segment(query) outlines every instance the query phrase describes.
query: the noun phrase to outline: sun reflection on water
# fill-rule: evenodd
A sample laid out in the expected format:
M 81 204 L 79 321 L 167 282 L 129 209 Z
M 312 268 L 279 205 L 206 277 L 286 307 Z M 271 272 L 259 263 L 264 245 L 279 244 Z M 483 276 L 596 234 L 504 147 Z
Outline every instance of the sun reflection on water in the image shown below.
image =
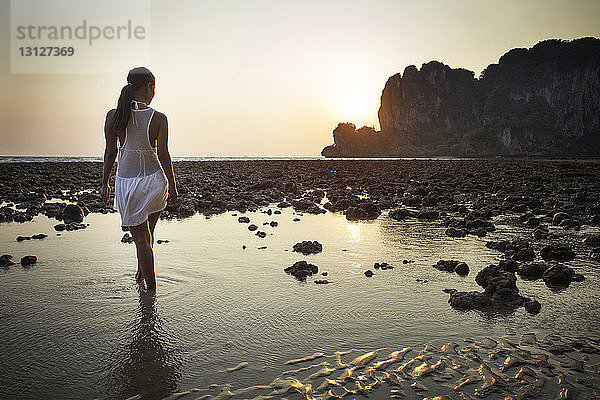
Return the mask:
M 355 243 L 358 244 L 362 242 L 364 237 L 364 233 L 362 232 L 361 231 L 361 224 L 356 224 L 348 223 L 347 225 L 346 240 L 351 243 Z

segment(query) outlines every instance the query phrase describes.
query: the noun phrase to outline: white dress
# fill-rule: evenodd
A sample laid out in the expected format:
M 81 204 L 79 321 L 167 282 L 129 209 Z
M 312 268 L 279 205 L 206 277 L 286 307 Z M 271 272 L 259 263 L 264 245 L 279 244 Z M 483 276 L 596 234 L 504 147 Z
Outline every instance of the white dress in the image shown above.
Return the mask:
M 131 109 L 131 116 L 126 129 L 126 136 L 123 144 L 119 143 L 117 162 L 117 170 L 115 180 L 114 203 L 113 207 L 120 213 L 122 227 L 135 226 L 145 222 L 150 214 L 161 211 L 166 207 L 168 194 L 168 180 L 158 159 L 156 147 L 151 146 L 149 138 L 149 125 L 156 110 L 148 107 L 143 109 Z M 134 107 L 137 108 L 138 102 L 133 102 Z

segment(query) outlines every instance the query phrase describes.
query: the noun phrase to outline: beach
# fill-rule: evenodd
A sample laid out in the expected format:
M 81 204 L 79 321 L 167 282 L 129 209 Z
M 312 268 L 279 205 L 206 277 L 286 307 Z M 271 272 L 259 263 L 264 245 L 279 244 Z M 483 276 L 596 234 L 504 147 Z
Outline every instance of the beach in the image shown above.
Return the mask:
M 420 398 L 446 396 L 453 398 L 598 397 L 600 345 L 597 284 L 600 248 L 600 162 L 592 160 L 508 159 L 440 160 L 325 160 L 255 159 L 245 160 L 178 161 L 173 164 L 180 195 L 178 204 L 165 210 L 157 226 L 154 246 L 158 284 L 156 297 L 138 293 L 134 277 L 136 267 L 135 244 L 124 242 L 118 213 L 103 204 L 99 194 L 102 162 L 0 162 L 0 253 L 12 256 L 0 270 L 0 333 L 6 342 L 0 363 L 0 397 L 43 398 L 271 398 Z M 64 222 L 66 204 L 77 204 L 85 216 L 81 222 Z M 316 240 L 322 247 L 307 255 L 294 250 L 294 244 Z M 300 260 L 317 267 L 316 273 L 292 268 Z M 22 266 L 21 258 L 35 255 L 36 263 Z M 455 271 L 459 262 L 468 265 L 467 273 Z

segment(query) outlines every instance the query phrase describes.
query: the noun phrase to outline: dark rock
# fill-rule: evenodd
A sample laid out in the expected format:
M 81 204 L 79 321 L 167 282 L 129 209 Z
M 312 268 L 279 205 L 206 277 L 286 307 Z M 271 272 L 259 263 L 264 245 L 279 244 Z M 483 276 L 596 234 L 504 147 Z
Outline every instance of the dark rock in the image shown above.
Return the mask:
M 304 255 L 315 254 L 322 252 L 322 245 L 317 241 L 303 241 L 293 245 L 293 251 L 301 253 Z
M 382 262 L 380 263 L 376 262 L 375 261 L 374 266 L 375 269 L 388 270 L 394 269 L 394 267 L 386 262 Z
M 12 259 L 12 255 L 6 254 L 4 254 L 0 256 L 0 267 L 3 268 L 7 268 L 14 264 L 15 263 L 11 261 Z
M 266 233 L 262 231 L 257 231 L 255 235 L 261 238 L 262 238 L 266 237 Z
M 248 224 L 248 230 L 250 231 L 254 231 L 258 229 L 258 226 L 254 224 L 250 224 L 249 226 Z
M 321 285 L 322 284 L 328 284 L 331 282 L 325 279 L 320 279 L 322 280 L 315 280 L 314 283 L 317 284 Z
M 68 204 L 63 211 L 62 219 L 65 224 L 69 224 L 73 222 L 80 223 L 84 220 L 84 213 L 81 207 L 77 205 L 72 204 Z
M 27 236 L 18 236 L 16 239 L 17 242 L 21 242 L 25 240 L 31 240 L 31 237 Z
M 169 240 L 159 239 L 157 240 L 157 244 L 168 243 L 169 243 Z
M 524 303 L 524 307 L 527 312 L 531 314 L 538 314 L 541 309 L 541 304 L 536 300 L 529 300 L 531 301 L 527 301 Z
M 466 263 L 462 262 L 455 267 L 454 272 L 456 272 L 458 275 L 465 276 L 469 274 L 469 267 Z
M 276 221 L 272 221 L 268 224 L 272 227 L 276 227 L 278 226 L 278 222 Z
M 21 258 L 20 262 L 23 267 L 27 267 L 33 265 L 37 263 L 37 257 L 33 255 L 29 255 Z
M 64 231 L 66 229 L 66 225 L 62 223 L 55 225 L 54 228 L 56 231 Z
M 445 235 L 446 235 L 450 237 L 460 238 L 465 237 L 467 233 L 466 232 L 465 230 L 452 227 L 450 227 L 445 230 Z
M 541 250 L 541 256 L 544 260 L 549 261 L 549 260 L 563 262 L 570 261 L 575 258 L 575 254 L 568 246 L 562 245 L 551 245 L 544 246 Z
M 452 272 L 454 272 L 456 267 L 459 263 L 459 261 L 451 260 L 439 260 L 433 267 L 441 271 Z
M 391 210 L 388 212 L 388 216 L 393 219 L 399 221 L 403 220 L 408 217 L 412 215 L 410 211 L 406 209 L 401 208 L 399 209 Z
M 298 261 L 291 266 L 284 269 L 285 272 L 292 275 L 298 280 L 302 281 L 306 280 L 306 277 L 318 273 L 318 268 L 316 265 L 308 263 L 303 260 Z
M 510 272 L 516 272 L 519 267 L 519 263 L 517 261 L 510 259 L 506 260 L 501 260 L 499 263 L 500 268 Z
M 133 243 L 134 241 L 133 237 L 128 233 L 125 233 L 121 239 L 121 242 L 124 243 Z
M 567 286 L 576 279 L 582 279 L 577 277 L 573 269 L 569 267 L 565 266 L 561 264 L 556 264 L 551 266 L 544 272 L 542 277 L 545 283 L 549 286 Z
M 484 294 L 476 291 L 467 292 L 453 291 L 450 295 L 448 302 L 454 309 L 464 310 L 485 309 L 491 306 L 492 302 L 490 298 Z
M 583 244 L 590 247 L 600 247 L 600 235 L 589 235 L 583 240 Z
M 439 218 L 439 211 L 438 211 L 434 209 L 426 209 L 422 210 L 419 210 L 416 214 L 416 218 L 420 220 L 433 220 Z
M 539 226 L 534 229 L 532 235 L 533 233 L 534 238 L 539 239 L 546 239 L 549 235 L 549 231 L 547 227 L 543 226 Z
M 32 239 L 36 239 L 40 240 L 45 238 L 49 235 L 47 235 L 43 233 L 39 233 L 41 234 L 36 234 L 31 237 Z
M 238 222 L 241 223 L 248 223 L 250 222 L 250 218 L 246 216 L 242 216 L 238 217 Z
M 541 262 L 534 262 L 520 265 L 516 271 L 519 276 L 524 279 L 529 280 L 536 280 L 542 278 L 543 274 L 550 267 L 546 264 Z
M 369 270 L 366 270 L 364 273 L 365 276 L 368 277 L 372 277 L 374 275 L 373 271 Z

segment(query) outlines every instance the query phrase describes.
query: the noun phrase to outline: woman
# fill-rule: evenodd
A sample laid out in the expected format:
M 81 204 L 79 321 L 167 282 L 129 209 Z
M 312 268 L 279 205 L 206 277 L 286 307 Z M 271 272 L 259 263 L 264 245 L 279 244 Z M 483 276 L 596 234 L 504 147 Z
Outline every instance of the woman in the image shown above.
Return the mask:
M 147 290 L 156 290 L 153 247 L 155 226 L 164 207 L 176 204 L 178 194 L 168 147 L 168 125 L 166 116 L 148 106 L 153 98 L 155 90 L 155 77 L 147 68 L 138 67 L 129 71 L 126 85 L 122 88 L 117 107 L 106 114 L 105 129 L 106 149 L 105 147 L 102 187 L 102 196 L 105 203 L 109 204 L 110 193 L 109 178 L 116 157 L 118 156 L 115 180 L 114 208 L 120 212 L 123 230 L 129 228 L 137 249 L 138 268 L 135 279 L 140 285 L 145 281 Z M 117 138 L 120 144 L 117 150 Z

